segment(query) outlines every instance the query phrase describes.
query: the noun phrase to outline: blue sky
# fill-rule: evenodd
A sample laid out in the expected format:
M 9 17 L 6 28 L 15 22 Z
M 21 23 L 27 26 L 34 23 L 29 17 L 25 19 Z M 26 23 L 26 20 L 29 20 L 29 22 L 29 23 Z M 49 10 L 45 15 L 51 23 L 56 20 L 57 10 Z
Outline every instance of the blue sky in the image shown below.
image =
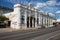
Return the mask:
M 11 8 L 13 8 L 13 5 L 17 3 L 23 4 L 24 5 L 28 5 L 29 1 L 30 2 L 34 4 L 34 8 L 39 9 L 37 10 L 42 10 L 43 12 L 47 12 L 52 16 L 58 19 L 60 19 L 60 0 L 0 0 L 0 6 L 5 6 Z

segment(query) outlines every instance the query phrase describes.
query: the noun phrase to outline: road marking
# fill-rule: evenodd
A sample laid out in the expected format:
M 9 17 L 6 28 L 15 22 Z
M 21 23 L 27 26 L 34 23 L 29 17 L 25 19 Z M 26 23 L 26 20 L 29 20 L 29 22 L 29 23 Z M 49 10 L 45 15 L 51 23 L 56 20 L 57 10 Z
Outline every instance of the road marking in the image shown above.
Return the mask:
M 0 39 L 11 38 L 9 37 L 13 38 L 11 37 L 21 36 L 26 35 L 38 32 L 39 32 L 41 31 L 37 31 L 35 32 L 31 32 L 23 34 L 19 34 L 13 35 L 2 37 Z M 21 38 L 22 38 L 23 37 L 21 37 Z
M 10 38 L 14 37 L 18 36 L 16 37 L 26 35 L 31 33 L 35 33 L 35 32 L 30 32 L 28 33 L 22 34 L 12 35 L 0 38 L 2 39 L 6 39 L 7 37 Z M 59 32 L 60 30 L 57 31 L 53 32 L 50 33 L 52 33 Z M 36 31 L 36 34 L 38 32 L 39 32 L 41 31 Z M 12 39 L 16 39 L 18 38 L 14 38 Z M 22 36 L 21 38 L 23 38 Z
M 60 35 L 60 33 L 58 34 L 57 34 L 48 38 L 47 40 L 48 40 L 57 36 Z
M 44 34 L 44 35 L 33 38 L 30 40 L 48 40 L 48 38 L 50 38 L 50 37 L 55 35 L 59 33 L 60 35 L 60 30 L 57 31 L 46 34 Z M 51 36 L 49 36 L 49 35 L 50 35 Z

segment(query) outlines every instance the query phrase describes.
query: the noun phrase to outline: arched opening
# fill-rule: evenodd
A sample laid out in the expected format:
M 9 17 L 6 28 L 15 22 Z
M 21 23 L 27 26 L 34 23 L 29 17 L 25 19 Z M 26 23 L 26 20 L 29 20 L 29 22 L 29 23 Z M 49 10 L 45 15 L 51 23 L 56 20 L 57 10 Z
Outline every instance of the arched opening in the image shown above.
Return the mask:
M 11 21 L 8 21 L 8 27 L 12 26 L 11 25 Z
M 30 28 L 28 27 L 32 28 L 34 26 L 35 28 L 35 18 L 33 17 L 27 17 L 27 28 Z
M 27 28 L 29 28 L 29 17 L 27 17 Z

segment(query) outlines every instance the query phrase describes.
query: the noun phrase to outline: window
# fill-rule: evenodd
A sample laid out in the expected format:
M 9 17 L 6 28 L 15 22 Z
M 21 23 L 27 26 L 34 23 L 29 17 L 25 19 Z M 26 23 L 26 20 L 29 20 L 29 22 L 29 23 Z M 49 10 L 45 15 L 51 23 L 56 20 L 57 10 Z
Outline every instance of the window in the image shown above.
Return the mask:
M 24 24 L 24 17 L 25 16 L 21 15 L 21 24 Z

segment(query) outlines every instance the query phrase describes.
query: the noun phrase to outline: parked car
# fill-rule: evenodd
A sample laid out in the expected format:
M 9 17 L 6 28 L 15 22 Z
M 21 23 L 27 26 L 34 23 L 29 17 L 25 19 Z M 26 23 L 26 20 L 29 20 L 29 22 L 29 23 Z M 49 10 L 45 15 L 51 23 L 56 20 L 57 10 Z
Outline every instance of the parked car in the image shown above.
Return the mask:
M 55 27 L 55 25 L 51 24 L 50 27 Z
M 0 28 L 5 28 L 6 26 L 6 24 L 4 22 L 0 22 Z

